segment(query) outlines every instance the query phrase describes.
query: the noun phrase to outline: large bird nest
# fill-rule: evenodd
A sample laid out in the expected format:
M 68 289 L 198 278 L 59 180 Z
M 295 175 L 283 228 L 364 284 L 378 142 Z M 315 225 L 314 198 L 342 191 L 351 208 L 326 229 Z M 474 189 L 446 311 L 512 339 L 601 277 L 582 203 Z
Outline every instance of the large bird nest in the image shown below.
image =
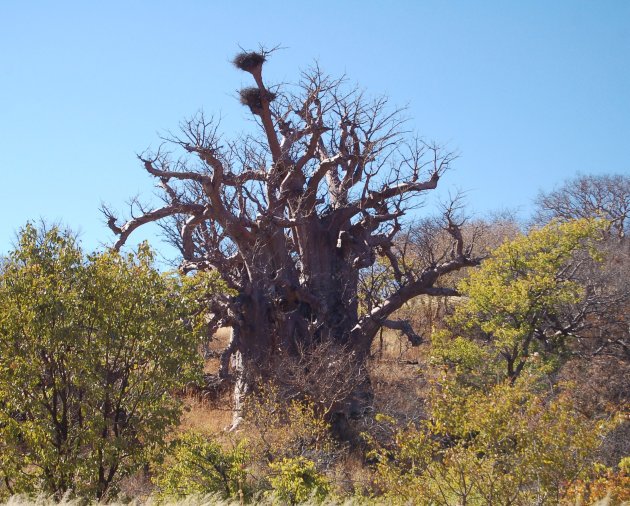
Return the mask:
M 233 64 L 238 68 L 242 70 L 247 72 L 251 72 L 262 65 L 266 61 L 266 57 L 263 53 L 255 52 L 243 52 L 236 55 L 233 60 Z
M 256 87 L 248 87 L 240 90 L 239 93 L 241 103 L 249 107 L 252 113 L 259 114 L 262 110 L 262 104 L 263 96 L 268 102 L 272 102 L 276 98 L 276 94 L 268 90 L 263 91 Z

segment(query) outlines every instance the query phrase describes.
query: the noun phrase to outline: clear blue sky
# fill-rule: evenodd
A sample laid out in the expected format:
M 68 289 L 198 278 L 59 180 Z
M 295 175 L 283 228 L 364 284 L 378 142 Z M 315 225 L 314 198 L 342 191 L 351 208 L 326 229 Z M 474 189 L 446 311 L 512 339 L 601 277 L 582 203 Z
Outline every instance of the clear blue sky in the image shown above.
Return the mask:
M 16 229 L 30 219 L 60 220 L 79 231 L 88 250 L 112 239 L 98 210 L 102 200 L 123 211 L 128 198 L 136 194 L 151 195 L 152 183 L 136 161 L 135 154 L 158 142 L 157 132 L 175 128 L 180 120 L 201 108 L 222 113 L 226 132 L 238 132 L 248 114 L 233 96 L 248 77 L 228 64 L 239 45 L 253 49 L 260 43 L 285 46 L 266 67 L 267 81 L 289 81 L 315 58 L 330 74 L 344 74 L 374 94 L 387 93 L 395 104 L 408 105 L 414 128 L 425 137 L 447 143 L 462 156 L 442 183 L 444 187 L 467 189 L 470 208 L 480 214 L 493 209 L 518 208 L 526 215 L 539 188 L 550 188 L 576 173 L 630 172 L 630 1 L 390 1 L 156 1 L 0 1 L 0 253 L 8 251 Z M 157 244 L 155 229 L 145 232 Z

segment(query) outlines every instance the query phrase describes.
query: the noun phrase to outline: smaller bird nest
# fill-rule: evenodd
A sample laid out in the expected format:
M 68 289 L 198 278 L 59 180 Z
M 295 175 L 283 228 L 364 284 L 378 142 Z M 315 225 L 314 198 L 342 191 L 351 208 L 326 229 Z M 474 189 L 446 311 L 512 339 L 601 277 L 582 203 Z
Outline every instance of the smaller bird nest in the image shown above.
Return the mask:
M 276 98 L 276 94 L 267 90 L 262 91 L 256 87 L 249 87 L 239 90 L 240 102 L 244 105 L 248 106 L 253 114 L 260 114 L 262 107 L 263 96 L 268 102 L 272 102 Z
M 267 60 L 264 54 L 256 52 L 243 52 L 236 55 L 233 60 L 233 64 L 238 68 L 244 71 L 251 72 L 258 67 L 259 67 Z

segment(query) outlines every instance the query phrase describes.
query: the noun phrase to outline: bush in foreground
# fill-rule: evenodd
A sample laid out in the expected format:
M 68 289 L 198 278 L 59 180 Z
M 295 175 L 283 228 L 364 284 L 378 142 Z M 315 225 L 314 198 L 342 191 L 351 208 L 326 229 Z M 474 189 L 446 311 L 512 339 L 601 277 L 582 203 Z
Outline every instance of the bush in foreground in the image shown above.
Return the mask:
M 539 391 L 540 386 L 530 375 L 515 382 L 506 381 L 495 385 L 486 392 L 463 386 L 446 377 L 437 382 L 432 392 L 430 418 L 418 425 L 393 429 L 394 441 L 389 447 L 381 446 L 371 453 L 377 464 L 376 483 L 382 492 L 392 503 L 435 504 L 477 504 L 482 505 L 505 504 L 558 504 L 567 497 L 570 486 L 578 480 L 588 480 L 594 453 L 611 423 L 589 420 L 576 410 L 570 398 L 563 394 L 551 396 Z
M 147 246 L 140 246 L 137 252 L 124 255 L 105 253 L 85 257 L 73 234 L 55 227 L 39 229 L 29 224 L 20 232 L 18 245 L 1 264 L 0 275 L 0 478 L 7 494 L 43 492 L 58 498 L 67 493 L 86 498 L 102 499 L 114 493 L 119 480 L 144 466 L 150 454 L 161 447 L 168 431 L 179 420 L 181 403 L 169 393 L 194 377 L 200 366 L 195 337 L 183 320 L 184 306 L 175 280 L 153 269 L 153 256 Z

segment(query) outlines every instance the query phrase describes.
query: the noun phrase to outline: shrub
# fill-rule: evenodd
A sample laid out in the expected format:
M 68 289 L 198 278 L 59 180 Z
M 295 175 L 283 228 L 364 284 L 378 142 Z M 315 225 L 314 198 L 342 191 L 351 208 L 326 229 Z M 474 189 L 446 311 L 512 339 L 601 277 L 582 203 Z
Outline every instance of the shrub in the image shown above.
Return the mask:
M 273 491 L 273 495 L 278 499 L 293 505 L 304 502 L 309 499 L 319 502 L 324 500 L 330 490 L 328 482 L 324 476 L 318 472 L 315 463 L 303 457 L 297 457 L 295 458 L 285 458 L 280 461 L 271 463 L 269 466 L 272 471 L 270 481 Z
M 270 462 L 290 458 L 303 457 L 314 462 L 320 469 L 329 468 L 340 449 L 332 437 L 330 426 L 319 413 L 314 404 L 306 400 L 285 400 L 280 394 L 277 388 L 271 385 L 260 386 L 258 393 L 249 399 L 246 408 L 244 429 L 250 438 L 252 449 L 258 460 Z
M 617 504 L 625 505 L 630 503 L 630 457 L 625 457 L 619 462 L 617 470 L 598 464 L 594 466 L 591 475 L 585 479 L 578 480 L 571 485 L 568 491 L 567 498 L 567 504 L 592 504 L 602 502 L 608 504 L 616 505 Z
M 562 394 L 551 400 L 537 392 L 529 378 L 523 378 L 513 384 L 509 382 L 496 385 L 484 393 L 446 379 L 436 385 L 431 395 L 431 418 L 420 425 L 400 428 L 396 431 L 394 444 L 388 448 L 378 447 L 370 456 L 376 460 L 376 484 L 393 503 L 409 501 L 418 504 L 557 504 L 566 494 L 571 483 L 585 476 L 595 450 L 599 444 L 607 424 L 591 422 L 576 412 L 570 399 Z
M 0 476 L 10 493 L 39 491 L 59 497 L 66 493 L 100 499 L 113 494 L 120 479 L 140 469 L 152 453 L 161 447 L 166 433 L 179 419 L 182 404 L 169 393 L 197 376 L 201 364 L 196 351 L 198 340 L 184 320 L 184 301 L 178 293 L 180 282 L 153 269 L 153 256 L 146 244 L 131 254 L 101 253 L 85 257 L 73 234 L 55 227 L 38 229 L 29 224 L 21 231 L 17 248 L 9 254 L 0 267 L 0 445 Z
M 557 364 L 558 353 L 564 350 L 567 339 L 574 339 L 585 325 L 585 321 L 604 301 L 589 284 L 579 277 L 587 265 L 597 272 L 602 256 L 596 247 L 601 246 L 601 235 L 607 224 L 596 220 L 577 220 L 564 223 L 553 223 L 503 244 L 480 267 L 459 283 L 459 289 L 467 298 L 456 308 L 454 316 L 449 321 L 451 327 L 463 331 L 464 337 L 477 336 L 492 358 L 505 362 L 505 375 L 514 380 L 528 367 L 554 369 Z M 536 352 L 542 360 L 534 362 L 527 359 Z
M 197 494 L 203 495 L 207 494 L 218 493 L 224 498 L 245 495 L 247 491 L 246 482 L 247 476 L 246 469 L 250 456 L 246 448 L 247 442 L 243 439 L 231 449 L 226 450 L 217 441 L 196 432 L 187 432 L 173 442 L 171 455 L 159 469 L 154 481 L 159 488 L 161 497 L 174 498 Z

